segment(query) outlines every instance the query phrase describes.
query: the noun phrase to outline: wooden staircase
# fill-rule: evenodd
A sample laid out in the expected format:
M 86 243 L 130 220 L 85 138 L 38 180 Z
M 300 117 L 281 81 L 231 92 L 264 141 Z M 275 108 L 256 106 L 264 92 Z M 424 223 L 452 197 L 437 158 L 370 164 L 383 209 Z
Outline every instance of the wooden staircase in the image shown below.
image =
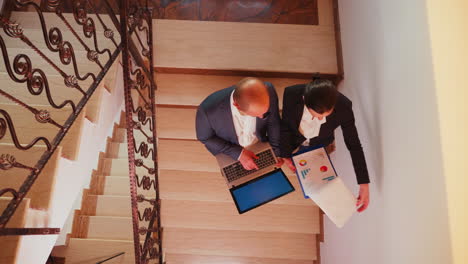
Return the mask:
M 243 215 L 239 215 L 214 159 L 200 142 L 196 141 L 194 122 L 196 107 L 192 105 L 173 105 L 166 99 L 176 96 L 160 85 L 160 92 L 169 96 L 158 96 L 157 130 L 159 137 L 159 174 L 162 204 L 161 210 L 162 224 L 164 229 L 163 242 L 166 263 L 286 263 L 297 264 L 316 263 L 319 259 L 318 246 L 321 236 L 321 217 L 319 209 L 309 200 L 303 198 L 296 176 L 283 167 L 297 191 Z M 101 155 L 98 168 L 94 173 L 90 189 L 84 192 L 81 209 L 75 213 L 73 230 L 64 256 L 67 264 L 96 262 L 120 252 L 127 253 L 113 260 L 117 263 L 134 263 L 126 138 L 123 119 L 121 125 L 115 128 L 113 137 L 108 143 L 106 153 Z M 201 91 L 195 87 L 185 86 L 185 96 L 196 98 Z M 154 197 L 154 193 L 147 191 L 143 193 L 146 197 Z M 178 78 L 160 73 L 161 78 Z M 290 83 L 298 81 L 285 79 L 280 81 Z
M 87 155 L 91 160 L 93 155 L 84 153 L 88 151 L 99 152 L 100 139 L 105 139 L 115 117 L 120 111 L 122 101 L 122 89 L 114 88 L 118 66 L 117 61 L 108 72 L 74 123 L 66 136 L 49 161 L 6 227 L 55 227 L 62 228 L 75 198 L 73 195 L 81 190 L 81 186 L 86 184 L 86 171 L 93 163 L 85 160 Z M 58 236 L 41 236 L 0 236 L 0 264 L 23 264 L 25 258 L 37 256 L 34 263 L 45 263 Z M 65 87 L 63 78 L 32 50 L 19 40 L 8 38 L 2 30 L 2 35 L 8 50 L 10 63 L 17 54 L 25 54 L 30 57 L 34 68 L 39 68 L 45 71 L 53 99 L 57 102 L 62 102 L 66 99 L 77 104 L 83 95 L 75 89 Z M 38 136 L 46 136 L 51 142 L 59 129 L 51 124 L 37 122 L 31 112 L 0 95 L 0 109 L 6 110 L 13 120 L 15 129 L 18 134 L 20 144 L 25 145 Z M 15 83 L 8 77 L 2 55 L 0 66 L 0 77 L 1 89 L 25 103 L 37 109 L 49 111 L 53 119 L 61 125 L 72 112 L 71 106 L 56 110 L 50 106 L 44 92 L 38 97 L 29 93 L 24 83 Z M 44 54 L 60 65 L 57 53 L 47 51 L 36 13 L 13 12 L 10 19 L 20 24 L 26 36 L 33 40 Z M 21 151 L 14 146 L 12 138 L 8 130 L 6 136 L 0 140 L 0 154 L 8 154 L 14 156 L 17 162 L 30 166 L 34 166 L 46 149 L 44 142 L 40 141 L 28 151 Z M 0 189 L 7 188 L 18 189 L 30 172 L 23 169 L 14 168 L 1 172 Z M 82 73 L 97 66 L 86 59 L 85 52 L 75 38 L 74 47 Z M 45 15 L 46 23 L 55 24 L 64 32 L 64 38 L 73 39 L 71 33 L 61 27 L 61 21 L 50 13 Z M 9 197 L 0 197 L 0 211 L 7 207 Z M 79 82 L 82 87 L 87 89 L 91 81 Z M 70 72 L 70 66 L 63 66 L 63 71 Z M 64 186 L 68 181 L 70 188 Z M 61 194 L 68 192 L 69 196 Z M 103 42 L 104 46 L 110 44 Z M 68 204 L 62 203 L 70 200 Z M 34 247 L 36 251 L 30 251 Z
M 319 0 L 320 25 L 312 26 L 159 20 L 155 21 L 155 60 L 158 89 L 156 93 L 159 173 L 164 255 L 167 264 L 218 264 L 231 263 L 254 264 L 318 264 L 320 260 L 319 244 L 322 240 L 322 216 L 318 207 L 303 197 L 295 175 L 283 167 L 297 191 L 242 215 L 238 214 L 214 158 L 195 137 L 195 109 L 205 97 L 215 91 L 230 86 L 246 75 L 257 76 L 274 84 L 278 92 L 281 108 L 283 89 L 288 86 L 309 81 L 313 71 L 338 75 L 332 0 Z M 108 141 L 106 151 L 100 154 L 98 167 L 93 173 L 90 186 L 82 194 L 81 209 L 75 211 L 72 230 L 65 246 L 55 248 L 54 255 L 65 259 L 66 264 L 95 263 L 122 252 L 126 253 L 106 263 L 134 263 L 134 251 L 131 216 L 125 124 L 122 119 L 114 128 L 113 135 Z M 106 78 L 74 126 L 21 207 L 10 225 L 23 226 L 28 224 L 27 215 L 35 213 L 31 208 L 49 208 L 58 166 L 62 158 L 73 161 L 79 157 L 86 122 L 97 124 L 103 121 L 101 111 L 109 106 L 101 102 L 115 92 L 113 78 Z M 13 263 L 20 241 L 10 241 L 15 237 L 0 240 L 0 263 Z M 19 14 L 17 21 L 39 37 L 37 28 L 29 17 Z M 61 84 L 63 80 L 51 73 L 49 82 Z M 57 91 L 57 98 L 63 98 L 74 91 Z M 45 103 L 31 96 L 31 103 L 40 105 Z M 10 151 L 11 144 L 1 143 L 2 150 Z M 11 173 L 8 181 L 16 182 L 16 173 Z M 18 160 L 27 159 L 11 149 Z M 0 65 L 0 80 L 7 77 Z M 147 197 L 154 197 L 154 193 L 149 191 L 142 193 Z M 1 101 L 9 107 L 16 109 L 14 105 Z M 18 124 L 28 128 L 28 121 Z M 6 203 L 0 198 L 0 208 Z M 37 146 L 37 152 L 41 151 L 44 146 Z M 18 107 L 18 115 L 25 116 Z M 11 91 L 18 91 L 13 84 Z M 115 77 L 115 69 L 109 73 Z

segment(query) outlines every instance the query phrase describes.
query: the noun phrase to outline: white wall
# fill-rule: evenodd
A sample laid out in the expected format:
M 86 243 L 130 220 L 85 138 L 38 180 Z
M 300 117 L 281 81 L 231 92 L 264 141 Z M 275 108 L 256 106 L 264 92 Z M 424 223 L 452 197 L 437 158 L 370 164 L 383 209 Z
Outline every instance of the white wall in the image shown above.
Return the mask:
M 466 175 L 468 165 L 466 151 L 468 147 L 468 106 L 466 102 L 468 95 L 467 85 L 468 79 L 466 72 L 466 62 L 468 58 L 468 36 L 467 32 L 468 24 L 468 18 L 466 14 L 468 10 L 468 0 L 428 0 L 427 2 L 434 70 L 440 120 L 444 169 L 448 199 L 449 213 L 453 258 L 453 264 L 468 264 L 468 246 L 467 242 L 468 232 L 468 194 L 466 190 L 468 183 Z
M 355 216 L 343 229 L 337 229 L 327 218 L 325 222 L 325 242 L 322 246 L 322 264 L 430 264 L 451 263 L 450 243 L 445 186 L 444 180 L 438 117 L 425 3 L 423 0 L 352 0 L 340 0 L 340 8 L 345 74 L 342 90 L 353 102 L 359 132 L 365 151 L 371 175 L 371 206 L 366 212 Z M 338 172 L 350 186 L 357 187 L 348 152 L 342 140 L 341 131 L 337 133 L 337 152 L 334 158 Z

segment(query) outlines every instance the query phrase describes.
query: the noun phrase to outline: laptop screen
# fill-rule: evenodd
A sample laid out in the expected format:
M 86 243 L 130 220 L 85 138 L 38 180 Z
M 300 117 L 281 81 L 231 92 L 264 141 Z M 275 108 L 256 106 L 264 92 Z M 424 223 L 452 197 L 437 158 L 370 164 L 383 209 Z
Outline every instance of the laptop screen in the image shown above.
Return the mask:
M 280 168 L 269 173 L 234 188 L 230 190 L 236 205 L 239 213 L 243 213 L 269 202 L 295 190 L 294 188 L 284 173 Z

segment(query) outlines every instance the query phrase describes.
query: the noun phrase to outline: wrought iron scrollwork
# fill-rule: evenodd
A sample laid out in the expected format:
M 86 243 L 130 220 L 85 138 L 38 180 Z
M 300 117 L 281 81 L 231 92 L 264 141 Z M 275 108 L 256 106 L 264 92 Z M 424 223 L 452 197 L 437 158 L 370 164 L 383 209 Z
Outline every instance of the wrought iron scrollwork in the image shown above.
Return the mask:
M 134 233 L 135 262 L 140 264 L 155 263 L 162 263 L 162 236 L 160 220 L 160 205 L 158 175 L 157 148 L 155 114 L 155 92 L 156 87 L 153 76 L 152 56 L 153 52 L 152 41 L 152 22 L 151 8 L 142 4 L 138 1 L 123 1 L 121 12 L 121 29 L 126 32 L 121 36 L 124 44 L 123 56 L 128 59 L 123 61 L 126 105 L 127 132 L 132 204 L 132 214 Z M 147 198 L 140 193 L 154 189 L 154 197 Z
M 123 46 L 115 41 L 116 35 L 114 31 L 121 33 L 114 23 L 110 25 L 102 25 L 106 33 L 98 40 L 94 20 L 85 13 L 85 8 L 80 11 L 79 19 L 69 19 L 62 13 L 66 0 L 43 0 L 41 5 L 32 0 L 8 0 L 18 8 L 29 8 L 32 19 L 37 18 L 36 22 L 41 33 L 40 39 L 30 36 L 31 31 L 12 21 L 8 18 L 0 15 L 0 25 L 2 29 L 0 33 L 0 47 L 3 60 L 0 60 L 10 80 L 14 85 L 10 86 L 6 85 L 0 88 L 0 98 L 11 104 L 19 106 L 11 109 L 26 109 L 25 113 L 30 114 L 31 120 L 42 126 L 46 124 L 56 129 L 49 135 L 35 135 L 34 139 L 23 140 L 22 133 L 28 130 L 15 128 L 16 118 L 8 108 L 0 109 L 0 143 L 6 140 L 14 146 L 7 153 L 0 153 L 0 178 L 5 173 L 25 172 L 25 180 L 16 187 L 6 187 L 0 190 L 0 197 L 7 196 L 11 197 L 10 202 L 0 215 L 0 235 L 17 232 L 18 235 L 27 233 L 29 230 L 7 230 L 5 227 L 17 208 L 32 186 L 80 113 L 84 108 L 105 75 L 120 53 Z M 78 61 L 73 43 L 84 44 L 83 38 L 76 32 L 72 32 L 72 38 L 65 37 L 59 26 L 55 24 L 49 28 L 47 24 L 45 12 L 51 12 L 47 16 L 56 15 L 66 28 L 73 29 L 73 22 L 83 29 L 84 38 L 91 38 L 95 47 L 83 46 L 88 60 L 96 64 L 100 67 L 84 67 Z M 28 50 L 27 54 L 15 54 L 15 49 L 9 49 L 8 43 L 21 43 L 22 50 Z M 65 111 L 65 118 L 60 123 L 56 120 L 50 108 Z M 26 156 L 32 148 L 41 145 L 35 151 L 39 151 L 40 157 L 35 159 L 21 158 Z M 99 49 L 97 43 L 113 40 L 115 48 Z M 53 73 L 59 81 L 62 77 L 64 82 L 52 85 L 49 79 Z M 62 89 L 75 89 L 71 96 L 57 93 Z M 107 15 L 115 22 L 116 16 L 112 9 L 107 9 Z M 45 44 L 45 48 L 40 48 L 38 42 L 42 40 Z M 39 100 L 44 107 L 36 105 L 35 100 Z M 101 25 L 105 21 L 99 18 Z M 45 235 L 44 231 L 36 231 Z

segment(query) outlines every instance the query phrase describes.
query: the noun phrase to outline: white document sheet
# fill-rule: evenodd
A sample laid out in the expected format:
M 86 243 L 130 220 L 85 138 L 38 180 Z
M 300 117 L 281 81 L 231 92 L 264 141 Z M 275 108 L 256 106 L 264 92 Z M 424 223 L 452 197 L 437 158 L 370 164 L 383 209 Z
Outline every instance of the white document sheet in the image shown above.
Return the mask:
M 306 198 L 313 200 L 324 212 L 337 227 L 341 228 L 350 218 L 356 210 L 356 199 L 341 179 L 337 176 L 332 164 L 324 148 L 320 148 L 292 156 L 297 169 L 297 175 Z

